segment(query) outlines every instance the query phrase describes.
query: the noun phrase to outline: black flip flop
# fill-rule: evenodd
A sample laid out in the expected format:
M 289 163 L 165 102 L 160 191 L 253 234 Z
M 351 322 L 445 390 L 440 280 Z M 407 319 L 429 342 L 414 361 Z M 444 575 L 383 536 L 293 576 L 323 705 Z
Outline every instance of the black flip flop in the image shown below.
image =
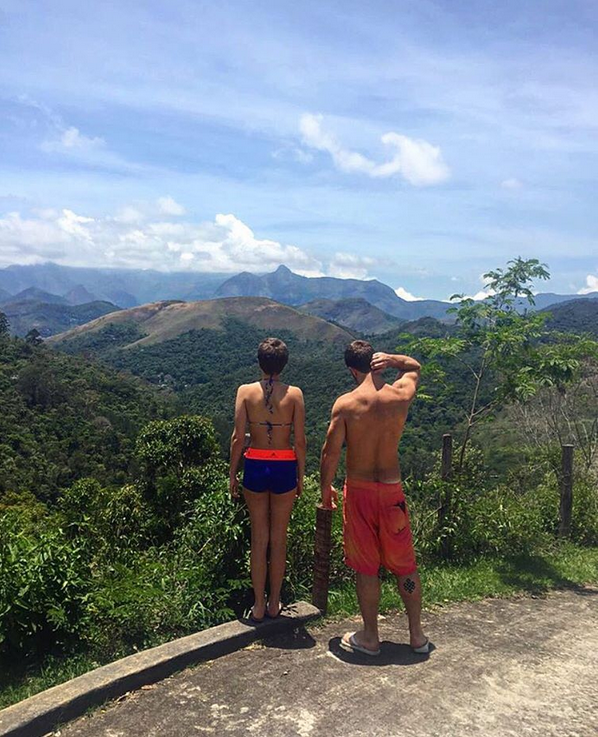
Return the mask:
M 249 614 L 245 614 L 244 619 L 250 623 L 255 625 L 263 623 L 265 619 L 266 615 L 263 616 L 265 617 L 260 618 L 256 618 L 253 614 L 253 607 L 249 610 Z

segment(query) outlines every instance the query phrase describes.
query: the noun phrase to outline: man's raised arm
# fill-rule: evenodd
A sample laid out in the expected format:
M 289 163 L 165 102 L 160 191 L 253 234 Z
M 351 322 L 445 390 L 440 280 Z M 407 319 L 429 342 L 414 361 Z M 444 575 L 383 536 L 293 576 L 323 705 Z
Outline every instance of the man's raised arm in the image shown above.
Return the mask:
M 336 509 L 336 503 L 338 499 L 338 495 L 332 484 L 339 463 L 346 432 L 345 422 L 338 399 L 333 406 L 330 424 L 328 430 L 326 439 L 322 449 L 320 470 L 321 496 L 322 506 L 329 509 Z
M 397 378 L 393 384 L 396 388 L 404 389 L 409 396 L 408 398 L 412 399 L 416 392 L 420 377 L 421 365 L 415 358 L 406 355 L 377 352 L 373 355 L 371 365 L 372 371 L 376 372 L 384 370 L 388 368 L 395 368 L 398 372 Z

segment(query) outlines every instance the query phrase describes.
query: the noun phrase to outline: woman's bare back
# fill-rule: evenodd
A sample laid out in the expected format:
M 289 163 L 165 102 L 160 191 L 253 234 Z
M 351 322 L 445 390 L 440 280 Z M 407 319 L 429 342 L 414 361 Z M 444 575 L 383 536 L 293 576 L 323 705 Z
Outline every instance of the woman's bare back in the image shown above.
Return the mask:
M 241 388 L 247 414 L 252 447 L 257 448 L 287 449 L 291 447 L 291 437 L 296 404 L 300 393 L 297 388 L 283 383 L 277 380 L 271 381 L 267 379 L 242 386 Z

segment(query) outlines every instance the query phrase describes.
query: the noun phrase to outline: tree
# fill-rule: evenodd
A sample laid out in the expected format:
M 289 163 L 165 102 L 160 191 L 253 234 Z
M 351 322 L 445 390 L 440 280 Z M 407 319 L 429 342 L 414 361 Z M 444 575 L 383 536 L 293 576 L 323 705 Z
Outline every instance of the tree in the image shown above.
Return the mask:
M 191 512 L 193 502 L 206 494 L 212 493 L 215 487 L 225 482 L 225 468 L 219 456 L 219 450 L 213 426 L 208 418 L 197 416 L 182 416 L 172 420 L 152 422 L 139 434 L 136 445 L 136 458 L 141 470 L 139 485 L 154 515 L 154 536 L 161 542 L 168 540 L 180 525 L 183 517 Z
M 39 345 L 43 342 L 43 338 L 39 332 L 36 328 L 33 328 L 26 334 L 25 339 L 26 343 L 33 345 Z
M 598 466 L 598 365 L 595 361 L 587 360 L 583 362 L 579 379 L 565 388 L 548 387 L 540 390 L 530 401 L 516 404 L 508 414 L 509 419 L 516 427 L 522 444 L 532 445 L 543 450 L 549 450 L 567 443 L 575 444 L 583 468 L 587 471 Z M 561 464 L 560 452 L 550 456 L 556 468 Z
M 2 312 L 0 312 L 0 337 L 7 336 L 9 333 L 9 322 L 7 316 Z
M 535 305 L 533 287 L 535 279 L 545 280 L 549 278 L 547 267 L 536 259 L 525 260 L 519 257 L 508 262 L 507 267 L 490 271 L 484 275 L 489 295 L 485 300 L 477 301 L 457 294 L 450 298 L 458 303 L 448 311 L 456 316 L 455 330 L 451 336 L 439 338 L 416 338 L 405 336 L 410 349 L 425 358 L 424 374 L 430 381 L 432 391 L 451 391 L 456 386 L 455 375 L 464 383 L 463 408 L 464 429 L 456 470 L 462 471 L 466 451 L 474 427 L 506 403 L 524 401 L 535 395 L 542 386 L 560 389 L 578 377 L 583 357 L 598 355 L 598 344 L 591 339 L 547 330 L 545 326 L 547 314 L 529 311 Z

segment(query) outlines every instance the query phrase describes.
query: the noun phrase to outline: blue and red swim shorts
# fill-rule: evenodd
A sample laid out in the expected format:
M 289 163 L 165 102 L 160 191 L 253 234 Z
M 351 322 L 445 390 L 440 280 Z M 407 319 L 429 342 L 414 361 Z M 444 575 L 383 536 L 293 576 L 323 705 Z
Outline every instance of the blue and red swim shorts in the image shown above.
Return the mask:
M 281 494 L 289 492 L 295 489 L 297 485 L 297 459 L 294 449 L 261 449 L 249 448 L 245 453 L 243 481 L 243 487 L 247 490 L 253 492 L 270 492 L 276 494 Z

